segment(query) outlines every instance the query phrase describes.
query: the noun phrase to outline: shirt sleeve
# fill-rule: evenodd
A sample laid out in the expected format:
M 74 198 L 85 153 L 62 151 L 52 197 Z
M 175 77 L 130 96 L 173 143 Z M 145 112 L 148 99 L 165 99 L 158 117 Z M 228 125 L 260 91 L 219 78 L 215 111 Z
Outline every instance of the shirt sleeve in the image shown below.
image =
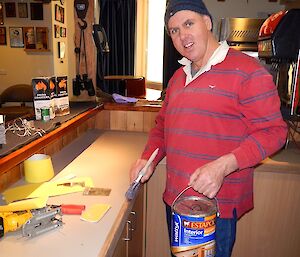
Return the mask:
M 255 166 L 267 157 L 279 150 L 286 143 L 287 129 L 287 125 L 282 117 L 280 109 L 280 101 L 276 87 L 270 74 L 263 68 L 263 67 L 251 73 L 247 79 L 245 79 L 240 88 L 239 95 L 239 107 L 244 121 L 247 125 L 248 129 L 248 135 L 242 142 L 239 147 L 232 151 L 236 158 L 240 169 L 242 169 Z
M 165 154 L 164 128 L 164 124 L 167 106 L 168 104 L 168 88 L 166 94 L 166 95 L 161 108 L 156 117 L 155 122 L 155 127 L 151 130 L 149 134 L 147 143 L 143 152 L 141 156 L 142 159 L 149 159 L 149 158 L 153 151 L 157 148 L 159 148 L 159 150 L 158 154 L 154 160 L 153 162 L 155 166 L 165 157 L 166 153 Z

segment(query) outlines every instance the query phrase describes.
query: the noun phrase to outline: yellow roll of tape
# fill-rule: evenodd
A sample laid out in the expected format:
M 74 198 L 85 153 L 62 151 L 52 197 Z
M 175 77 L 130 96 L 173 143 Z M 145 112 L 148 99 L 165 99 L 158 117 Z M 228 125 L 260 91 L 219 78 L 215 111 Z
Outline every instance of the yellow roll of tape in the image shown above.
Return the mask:
M 39 183 L 44 182 L 49 180 L 54 176 L 54 172 L 52 163 L 51 158 L 49 155 L 41 154 L 35 154 L 32 156 L 24 161 L 24 168 L 25 180 L 30 183 Z

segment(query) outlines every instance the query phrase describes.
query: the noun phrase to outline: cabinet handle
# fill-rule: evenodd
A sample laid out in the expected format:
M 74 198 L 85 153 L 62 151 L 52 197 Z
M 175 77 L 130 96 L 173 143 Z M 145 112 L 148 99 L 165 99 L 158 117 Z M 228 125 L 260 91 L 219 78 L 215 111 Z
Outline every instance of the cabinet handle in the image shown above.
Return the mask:
M 136 230 L 137 224 L 137 213 L 135 211 L 131 211 L 130 215 L 133 217 L 131 220 L 132 221 L 131 230 L 134 231 Z
M 129 241 L 132 240 L 132 224 L 130 220 L 127 220 L 126 225 L 126 237 L 122 239 L 125 241 Z

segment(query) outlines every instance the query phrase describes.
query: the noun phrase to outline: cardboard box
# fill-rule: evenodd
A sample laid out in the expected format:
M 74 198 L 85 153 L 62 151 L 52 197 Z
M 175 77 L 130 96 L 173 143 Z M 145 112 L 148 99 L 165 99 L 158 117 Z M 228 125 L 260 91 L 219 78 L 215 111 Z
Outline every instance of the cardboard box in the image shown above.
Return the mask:
M 40 120 L 42 119 L 41 110 L 44 108 L 48 108 L 49 110 L 50 119 L 53 119 L 55 116 L 55 104 L 54 100 L 56 87 L 55 77 L 38 77 L 32 79 L 33 93 L 34 100 L 34 104 L 36 120 Z
M 70 113 L 69 101 L 67 87 L 67 76 L 61 76 L 56 78 L 56 85 L 55 104 L 55 115 L 57 116 L 61 116 L 66 115 Z

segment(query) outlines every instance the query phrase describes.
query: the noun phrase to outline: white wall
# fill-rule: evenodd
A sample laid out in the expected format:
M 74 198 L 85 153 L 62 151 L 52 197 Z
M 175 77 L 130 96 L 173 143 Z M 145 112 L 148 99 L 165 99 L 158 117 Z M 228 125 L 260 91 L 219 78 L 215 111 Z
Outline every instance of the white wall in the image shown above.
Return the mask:
M 64 24 L 54 20 L 55 8 L 56 4 L 60 5 L 60 1 L 53 1 L 49 4 L 43 4 L 44 19 L 40 21 L 32 20 L 30 18 L 30 11 L 29 14 L 29 18 L 6 18 L 4 14 L 4 25 L 7 31 L 7 45 L 5 46 L 0 45 L 0 93 L 9 86 L 20 83 L 31 84 L 31 78 L 39 76 L 58 76 L 67 75 L 69 80 L 68 88 L 70 92 L 72 78 L 75 77 L 74 30 L 74 14 L 73 1 L 69 0 L 64 3 L 63 7 L 65 11 L 65 19 Z M 38 27 L 36 26 L 47 27 L 49 31 L 48 36 L 49 52 L 32 52 L 28 53 L 24 51 L 24 48 L 11 48 L 10 45 L 8 32 L 10 26 L 23 27 L 29 26 Z M 54 38 L 54 24 L 56 24 L 67 29 L 67 38 Z M 60 60 L 58 57 L 58 51 L 57 42 L 65 42 L 66 49 L 65 58 Z M 28 12 L 30 10 L 29 3 L 34 1 L 25 0 L 28 4 Z M 13 2 L 25 2 L 22 0 L 17 1 L 10 1 Z
M 43 10 L 44 20 L 30 20 L 30 12 L 29 1 L 28 2 L 28 10 L 29 14 L 28 18 L 6 18 L 4 14 L 4 25 L 0 25 L 6 27 L 7 39 L 7 45 L 0 45 L 0 93 L 6 88 L 17 83 L 22 83 L 31 84 L 32 77 L 46 75 L 52 75 L 53 73 L 52 43 L 51 34 L 52 36 L 51 11 L 50 5 L 44 5 Z M 48 44 L 50 48 L 50 52 L 33 52 L 28 53 L 24 51 L 24 48 L 10 48 L 9 27 L 27 27 L 25 26 L 42 27 L 47 27 L 49 30 Z

